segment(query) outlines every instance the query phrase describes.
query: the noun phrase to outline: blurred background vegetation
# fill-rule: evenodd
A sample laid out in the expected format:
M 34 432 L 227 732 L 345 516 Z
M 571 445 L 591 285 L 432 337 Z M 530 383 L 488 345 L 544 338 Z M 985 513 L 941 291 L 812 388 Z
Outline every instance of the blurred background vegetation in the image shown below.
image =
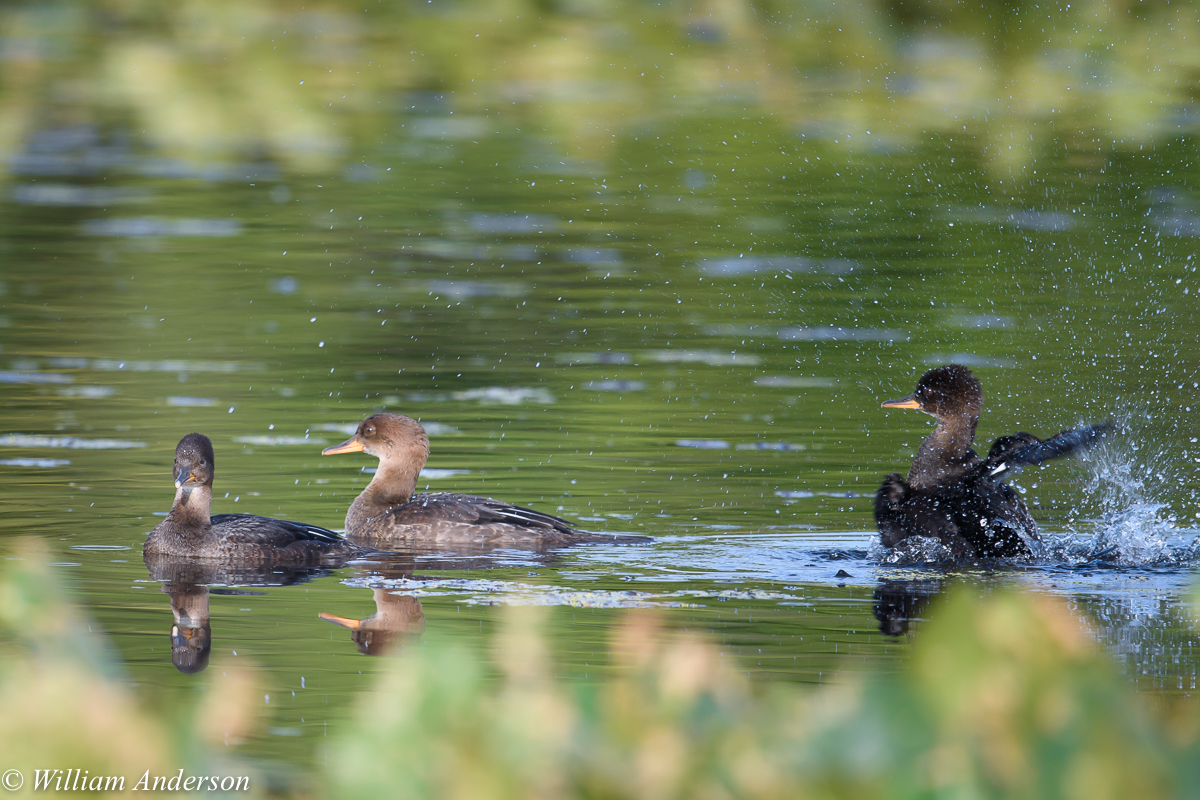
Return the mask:
M 271 774 L 227 753 L 261 723 L 254 666 L 215 664 L 191 714 L 170 721 L 157 718 L 132 697 L 102 635 L 63 596 L 41 545 L 26 540 L 5 563 L 0 583 L 3 664 L 0 670 L 0 739 L 7 768 L 23 769 L 31 796 L 33 768 L 72 766 L 96 775 L 126 775 L 129 790 L 147 768 L 154 775 L 251 775 L 251 795 L 436 798 L 692 798 L 909 797 L 1108 798 L 1193 796 L 1200 754 L 1200 709 L 1192 696 L 1165 706 L 1134 690 L 1063 601 L 1002 588 L 985 592 L 963 586 L 942 599 L 904 668 L 821 688 L 752 683 L 702 635 L 663 634 L 655 611 L 632 611 L 608 641 L 615 667 L 605 680 L 580 683 L 558 677 L 537 609 L 513 609 L 482 649 L 439 638 L 393 659 L 360 697 L 351 719 L 333 729 L 309 769 Z
M 1191 5 L 1163 0 L 1104 2 L 658 2 L 413 0 L 409 2 L 0 1 L 0 424 L 24 439 L 6 446 L 0 526 L 8 542 L 37 533 L 47 549 L 6 550 L 0 672 L 6 766 L 60 764 L 98 772 L 254 770 L 256 791 L 444 797 L 1171 796 L 1195 787 L 1197 641 L 1183 597 L 1200 509 L 1192 408 L 1200 347 L 1195 335 L 1200 23 Z M 703 590 L 692 609 L 630 615 L 560 606 L 548 621 L 443 597 L 426 600 L 431 633 L 396 660 L 369 660 L 316 613 L 369 614 L 372 600 L 341 573 L 245 600 L 234 590 L 213 600 L 219 646 L 202 676 L 178 674 L 166 655 L 170 602 L 132 553 L 170 501 L 170 452 L 188 429 L 210 433 L 222 460 L 216 511 L 266 512 L 337 527 L 368 462 L 320 460 L 319 447 L 382 406 L 436 421 L 433 487 L 494 494 L 604 528 L 661 535 L 663 546 L 492 569 L 487 577 L 552 590 Z M 1028 476 L 1035 513 L 1047 530 L 1097 537 L 1054 568 L 1021 576 L 1054 597 L 1014 594 L 981 577 L 939 599 L 910 645 L 885 609 L 912 602 L 867 548 L 871 489 L 910 459 L 924 422 L 883 417 L 877 401 L 906 393 L 927 363 L 970 362 L 990 392 L 980 438 L 1024 427 L 1040 434 L 1120 412 L 1134 433 L 1093 463 L 1058 465 Z M 119 439 L 120 450 L 49 449 L 44 436 Z M 1086 562 L 1112 535 L 1130 572 L 1094 570 Z M 732 587 L 764 596 L 716 599 Z
M 551 144 L 541 155 L 603 160 L 616 159 L 627 133 L 653 134 L 665 111 L 700 118 L 753 113 L 807 136 L 844 140 L 851 149 L 907 145 L 936 134 L 973 139 L 1000 178 L 1031 167 L 1043 151 L 1063 148 L 1082 164 L 1115 148 L 1138 149 L 1165 133 L 1195 130 L 1200 82 L 1200 23 L 1189 4 L 1152 0 L 1018 2 L 709 0 L 597 2 L 593 0 L 441 0 L 321 2 L 103 0 L 99 2 L 6 2 L 0 5 L 0 155 L 20 154 L 33 133 L 52 125 L 122 129 L 169 156 L 202 161 L 265 158 L 288 172 L 338 173 L 356 158 L 420 145 L 422 139 L 466 141 L 522 129 L 538 131 Z

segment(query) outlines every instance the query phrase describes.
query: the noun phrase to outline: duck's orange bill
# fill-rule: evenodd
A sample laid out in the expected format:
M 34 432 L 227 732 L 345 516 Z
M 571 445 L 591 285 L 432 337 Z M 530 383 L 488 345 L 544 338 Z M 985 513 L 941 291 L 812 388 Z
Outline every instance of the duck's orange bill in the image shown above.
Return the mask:
M 364 451 L 364 445 L 355 436 L 337 445 L 327 448 L 322 451 L 322 455 L 328 455 L 359 452 Z
M 913 395 L 908 396 L 900 399 L 886 401 L 881 404 L 881 408 L 915 409 L 919 410 L 921 407 L 919 402 L 915 399 Z
M 353 631 L 358 631 L 361 627 L 361 620 L 339 617 L 322 611 L 319 615 L 320 619 L 330 622 Z

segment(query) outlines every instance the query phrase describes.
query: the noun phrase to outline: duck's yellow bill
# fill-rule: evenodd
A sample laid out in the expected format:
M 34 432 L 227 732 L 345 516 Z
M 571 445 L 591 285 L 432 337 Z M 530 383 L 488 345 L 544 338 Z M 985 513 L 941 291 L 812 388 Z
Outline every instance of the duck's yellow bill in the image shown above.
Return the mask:
M 881 408 L 915 409 L 919 410 L 921 407 L 920 403 L 915 399 L 913 395 L 908 396 L 900 399 L 886 401 L 881 404 Z
M 327 448 L 322 451 L 322 455 L 328 455 L 359 452 L 364 450 L 364 444 L 355 436 L 337 445 Z

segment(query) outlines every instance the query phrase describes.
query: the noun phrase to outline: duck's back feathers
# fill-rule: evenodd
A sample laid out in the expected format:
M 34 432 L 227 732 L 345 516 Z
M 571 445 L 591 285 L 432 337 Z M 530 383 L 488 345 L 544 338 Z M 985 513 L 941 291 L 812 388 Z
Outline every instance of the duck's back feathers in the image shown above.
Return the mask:
M 527 530 L 552 530 L 565 534 L 577 533 L 565 520 L 551 515 L 485 497 L 458 493 L 424 493 L 415 496 L 408 502 L 390 510 L 387 515 L 398 523 L 411 524 L 429 524 L 441 520 L 473 525 L 503 524 Z
M 305 541 L 328 544 L 344 544 L 345 540 L 336 532 L 322 527 L 287 520 L 271 518 L 248 514 L 218 514 L 212 516 L 210 520 L 213 527 L 221 536 L 234 537 L 242 541 L 257 541 L 267 544 L 279 544 L 285 546 L 291 543 Z
M 219 514 L 211 517 L 208 529 L 179 523 L 169 518 L 155 528 L 145 542 L 144 553 L 178 557 L 202 558 L 233 562 L 267 562 L 295 566 L 337 565 L 349 559 L 374 552 L 370 548 L 348 541 L 333 531 L 317 526 L 248 514 Z
M 381 513 L 357 513 L 353 507 L 347 518 L 347 533 L 357 539 L 398 541 L 409 540 L 474 543 L 558 546 L 586 542 L 618 542 L 629 543 L 650 541 L 646 537 L 597 534 L 574 529 L 567 521 L 548 514 L 485 497 L 466 494 L 437 492 L 418 494 L 408 501 L 391 507 Z
M 218 514 L 210 519 L 224 555 L 246 559 L 251 552 L 269 559 L 299 563 L 329 563 L 368 554 L 371 549 L 348 541 L 334 531 L 314 525 L 247 514 Z

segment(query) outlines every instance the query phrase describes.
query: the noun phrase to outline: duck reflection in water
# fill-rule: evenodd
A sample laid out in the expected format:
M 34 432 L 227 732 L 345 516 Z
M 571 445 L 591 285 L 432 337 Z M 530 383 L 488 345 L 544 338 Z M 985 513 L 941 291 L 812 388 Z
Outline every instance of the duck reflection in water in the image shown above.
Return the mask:
M 943 589 L 943 581 L 936 579 L 906 580 L 884 581 L 874 590 L 874 616 L 879 622 L 881 633 L 891 636 L 900 636 L 908 632 L 911 621 L 921 619 L 924 611 L 929 604 Z
M 260 595 L 264 593 L 231 588 L 240 586 L 247 587 L 286 586 L 305 582 L 315 577 L 331 574 L 329 569 L 266 564 L 252 565 L 231 565 L 187 558 L 178 558 L 145 552 L 144 561 L 151 579 L 162 583 L 161 591 L 170 597 L 173 619 L 170 633 L 172 662 L 179 671 L 186 674 L 200 673 L 208 666 L 212 643 L 209 603 L 210 594 L 225 595 Z
M 179 671 L 185 674 L 192 674 L 200 672 L 207 668 L 211 649 L 211 631 L 209 607 L 209 587 L 205 585 L 165 583 L 161 590 L 170 596 L 174 622 L 171 628 L 171 648 L 172 662 Z
M 319 614 L 319 618 L 347 629 L 359 652 L 365 655 L 383 655 L 391 652 L 408 637 L 422 634 L 425 630 L 425 617 L 421 603 L 415 596 L 393 592 L 385 588 L 373 588 L 373 595 L 376 605 L 376 612 L 362 619 L 345 618 L 324 612 Z
M 417 571 L 468 573 L 472 571 L 519 566 L 523 568 L 540 567 L 560 564 L 561 560 L 556 552 L 537 549 L 522 550 L 514 547 L 501 548 L 477 542 L 461 544 L 441 543 L 412 544 L 378 556 L 368 571 L 361 572 L 347 583 L 353 586 L 372 590 L 376 606 L 375 613 L 361 619 L 343 617 L 327 612 L 320 613 L 319 618 L 349 630 L 360 653 L 367 655 L 382 655 L 392 651 L 409 637 L 425 633 L 425 617 L 421 603 L 416 597 L 396 588 L 397 584 L 411 585 L 411 581 L 420 581 Z

